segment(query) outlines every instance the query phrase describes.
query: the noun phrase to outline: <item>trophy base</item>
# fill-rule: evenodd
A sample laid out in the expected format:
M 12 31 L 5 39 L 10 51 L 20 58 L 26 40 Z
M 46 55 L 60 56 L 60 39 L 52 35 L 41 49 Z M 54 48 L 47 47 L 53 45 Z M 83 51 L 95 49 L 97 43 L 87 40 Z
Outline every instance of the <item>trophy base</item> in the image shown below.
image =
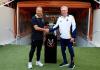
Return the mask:
M 49 33 L 48 35 L 47 33 L 45 44 L 45 51 L 44 49 L 45 53 L 45 63 L 57 63 L 57 38 L 53 33 Z

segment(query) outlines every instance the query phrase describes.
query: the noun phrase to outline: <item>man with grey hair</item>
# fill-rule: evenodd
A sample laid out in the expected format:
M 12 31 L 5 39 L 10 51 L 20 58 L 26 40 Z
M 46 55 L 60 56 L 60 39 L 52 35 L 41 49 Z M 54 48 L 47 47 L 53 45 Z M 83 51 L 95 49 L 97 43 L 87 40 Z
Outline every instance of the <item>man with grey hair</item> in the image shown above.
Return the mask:
M 37 54 L 36 52 L 37 58 L 36 65 L 41 66 L 42 68 L 43 65 L 40 61 L 40 56 L 43 42 L 43 32 L 46 32 L 46 29 L 44 27 L 43 15 L 43 11 L 42 7 L 38 7 L 36 8 L 36 12 L 35 16 L 32 17 L 32 35 L 31 40 L 32 38 L 31 43 L 31 48 L 29 54 L 29 58 L 28 67 L 29 69 L 32 68 L 32 60 L 34 53 L 37 47 Z
M 61 15 L 58 19 L 56 24 L 53 28 L 48 30 L 50 32 L 51 32 L 59 28 L 60 34 L 60 40 L 62 55 L 63 57 L 63 61 L 60 65 L 60 67 L 67 66 L 68 66 L 68 67 L 73 69 L 75 67 L 74 62 L 74 54 L 73 43 L 75 39 L 76 35 L 76 24 L 75 20 L 73 16 L 68 14 L 68 7 L 67 6 L 63 6 L 59 9 L 61 9 Z M 70 59 L 71 57 L 70 61 L 71 60 L 69 65 L 67 60 L 65 50 L 66 52 L 66 46 L 68 46 L 69 54 L 70 52 Z

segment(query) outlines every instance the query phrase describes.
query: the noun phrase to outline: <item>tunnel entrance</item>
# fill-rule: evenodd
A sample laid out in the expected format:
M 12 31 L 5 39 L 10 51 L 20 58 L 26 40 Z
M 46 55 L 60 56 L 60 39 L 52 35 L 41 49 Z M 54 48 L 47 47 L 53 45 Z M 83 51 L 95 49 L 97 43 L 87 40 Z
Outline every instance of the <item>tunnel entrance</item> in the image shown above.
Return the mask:
M 77 27 L 77 37 L 80 37 L 84 39 L 88 39 L 90 35 L 89 35 L 91 31 L 90 30 L 90 5 L 91 4 L 87 3 L 83 5 L 83 3 L 80 4 L 80 6 L 77 6 L 78 2 L 74 2 L 77 4 L 70 5 L 68 1 L 68 5 L 67 2 L 64 4 L 63 4 L 64 2 L 61 3 L 60 1 L 61 6 L 63 5 L 67 5 L 69 8 L 69 12 L 67 12 L 75 17 L 75 19 Z M 31 33 L 31 29 L 30 27 L 32 15 L 33 17 L 35 14 L 35 10 L 37 5 L 35 5 L 36 3 L 32 5 L 31 6 L 30 2 L 25 3 L 23 2 L 19 3 L 18 2 L 17 13 L 17 29 L 18 27 L 17 31 L 17 35 L 22 37 L 26 36 L 26 35 Z M 56 5 L 52 6 L 54 5 L 51 6 L 51 3 L 47 5 L 48 4 L 41 4 L 46 2 L 41 1 L 43 2 L 39 4 L 40 7 L 41 5 L 43 7 L 44 13 L 44 17 L 46 20 L 46 22 L 51 22 L 48 20 L 54 18 L 54 22 L 56 22 L 57 19 L 60 15 L 60 5 L 58 6 L 59 5 L 54 6 Z M 59 2 L 55 3 L 56 4 Z M 27 4 L 28 3 L 30 4 Z

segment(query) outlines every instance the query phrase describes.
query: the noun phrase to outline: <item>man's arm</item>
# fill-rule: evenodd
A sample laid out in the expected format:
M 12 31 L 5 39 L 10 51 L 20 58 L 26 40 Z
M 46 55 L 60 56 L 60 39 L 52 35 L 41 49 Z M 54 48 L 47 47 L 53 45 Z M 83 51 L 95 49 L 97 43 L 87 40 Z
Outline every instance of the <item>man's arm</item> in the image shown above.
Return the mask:
M 42 28 L 37 25 L 37 19 L 34 17 L 32 17 L 32 26 L 35 30 L 40 31 L 46 31 L 46 29 L 44 28 Z
M 35 30 L 40 31 L 45 31 L 47 29 L 39 27 L 38 25 L 35 25 L 33 26 Z
M 76 37 L 76 23 L 74 17 L 72 15 L 72 24 L 71 29 L 71 33 L 72 39 L 71 37 L 71 42 L 74 42 Z
M 59 28 L 59 17 L 56 24 L 56 25 L 53 26 L 53 28 L 49 29 L 49 32 L 52 32 Z
M 76 23 L 74 17 L 72 17 L 72 38 L 76 38 Z

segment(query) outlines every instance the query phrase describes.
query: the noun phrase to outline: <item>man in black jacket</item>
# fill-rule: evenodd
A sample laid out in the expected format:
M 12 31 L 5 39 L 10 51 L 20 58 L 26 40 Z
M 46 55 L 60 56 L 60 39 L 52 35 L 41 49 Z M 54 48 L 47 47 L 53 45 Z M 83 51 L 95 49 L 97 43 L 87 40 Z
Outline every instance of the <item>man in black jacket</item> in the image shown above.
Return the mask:
M 40 61 L 40 56 L 43 42 L 43 32 L 46 32 L 46 29 L 44 27 L 43 14 L 43 12 L 42 7 L 38 7 L 36 8 L 36 12 L 35 16 L 32 17 L 32 35 L 31 39 L 32 39 L 30 53 L 29 54 L 29 58 L 28 67 L 29 69 L 32 68 L 32 60 L 36 47 L 37 49 L 37 54 L 36 52 L 37 58 L 36 65 L 41 66 L 42 68 L 43 65 Z

